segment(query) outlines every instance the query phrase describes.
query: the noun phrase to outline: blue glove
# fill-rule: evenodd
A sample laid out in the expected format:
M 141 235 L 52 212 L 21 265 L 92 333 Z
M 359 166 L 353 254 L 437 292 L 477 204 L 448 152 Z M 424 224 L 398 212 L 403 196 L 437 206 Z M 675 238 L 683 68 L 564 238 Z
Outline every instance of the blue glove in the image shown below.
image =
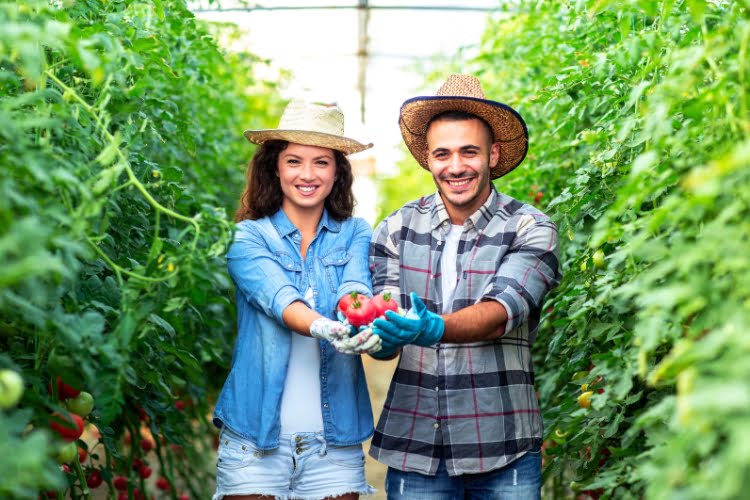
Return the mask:
M 427 347 L 439 342 L 444 333 L 444 321 L 441 316 L 428 310 L 423 301 L 412 291 L 411 296 L 412 307 L 405 317 L 391 311 L 386 312 L 387 320 L 376 319 L 373 324 L 374 333 L 382 338 L 383 350 L 386 350 L 388 345 L 400 346 L 411 344 Z
M 368 353 L 373 357 L 379 359 L 386 359 L 390 358 L 399 351 L 400 347 L 399 345 L 395 345 L 389 342 L 383 342 L 381 339 L 381 345 L 379 351 Z M 375 333 L 375 329 L 373 327 L 373 333 Z

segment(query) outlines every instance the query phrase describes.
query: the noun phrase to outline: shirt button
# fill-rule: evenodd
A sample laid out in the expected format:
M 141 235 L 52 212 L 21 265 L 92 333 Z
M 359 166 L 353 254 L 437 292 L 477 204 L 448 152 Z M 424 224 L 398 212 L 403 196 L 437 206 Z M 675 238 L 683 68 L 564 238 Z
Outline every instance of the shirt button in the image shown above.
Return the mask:
M 435 422 L 433 425 L 434 428 L 437 429 L 438 429 L 440 425 L 439 424 L 438 422 Z
M 435 389 L 435 391 L 439 391 L 439 387 L 436 386 Z
M 329 404 L 328 406 L 328 403 L 324 403 L 323 406 L 324 408 L 328 408 Z
M 326 380 L 326 376 L 324 375 L 322 375 L 321 378 L 322 381 L 325 381 Z

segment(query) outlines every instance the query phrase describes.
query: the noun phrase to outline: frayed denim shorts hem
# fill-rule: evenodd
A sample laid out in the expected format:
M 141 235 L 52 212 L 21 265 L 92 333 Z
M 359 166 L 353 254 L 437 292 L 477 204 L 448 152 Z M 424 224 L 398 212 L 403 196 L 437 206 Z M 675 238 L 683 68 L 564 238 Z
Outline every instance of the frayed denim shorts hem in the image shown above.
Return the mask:
M 365 475 L 365 457 L 361 444 L 342 447 L 328 446 L 322 433 L 281 434 L 279 448 L 272 450 L 261 450 L 251 441 L 241 436 L 225 426 L 221 430 L 217 455 L 216 491 L 211 500 L 221 500 L 224 496 L 239 495 L 267 495 L 279 500 L 320 500 L 352 493 L 366 495 L 374 493 L 375 489 L 368 484 Z

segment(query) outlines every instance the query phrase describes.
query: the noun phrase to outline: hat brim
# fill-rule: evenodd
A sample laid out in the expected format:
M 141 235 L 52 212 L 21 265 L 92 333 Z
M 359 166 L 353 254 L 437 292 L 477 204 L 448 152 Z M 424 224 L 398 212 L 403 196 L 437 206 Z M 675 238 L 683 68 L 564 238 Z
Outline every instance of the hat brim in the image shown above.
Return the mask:
M 271 140 L 280 140 L 300 144 L 327 148 L 339 151 L 347 155 L 363 151 L 372 147 L 373 143 L 363 144 L 353 139 L 341 136 L 317 132 L 294 130 L 272 129 L 264 130 L 248 130 L 244 131 L 244 136 L 251 142 L 259 145 Z
M 410 99 L 404 102 L 401 108 L 399 124 L 405 144 L 420 166 L 428 170 L 428 149 L 426 137 L 426 128 L 431 119 L 438 114 L 448 111 L 462 111 L 478 116 L 487 122 L 493 130 L 494 139 L 500 148 L 500 158 L 497 166 L 491 169 L 490 176 L 495 179 L 507 174 L 522 162 L 528 152 L 528 131 L 525 123 L 518 112 L 506 105 L 498 102 L 476 98 L 460 96 L 424 96 Z

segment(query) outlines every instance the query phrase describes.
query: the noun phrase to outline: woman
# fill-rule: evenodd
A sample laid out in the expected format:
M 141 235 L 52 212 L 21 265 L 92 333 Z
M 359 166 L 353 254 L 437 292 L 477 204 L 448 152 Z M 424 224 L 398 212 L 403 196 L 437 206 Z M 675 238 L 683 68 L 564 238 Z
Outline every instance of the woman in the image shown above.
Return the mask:
M 340 498 L 350 500 L 373 491 L 365 479 L 362 443 L 373 434 L 373 419 L 360 354 L 378 351 L 381 339 L 368 329 L 350 337 L 350 327 L 332 319 L 339 299 L 354 291 L 371 296 L 368 249 L 372 229 L 364 220 L 353 217 L 352 168 L 345 155 L 372 147 L 343 136 L 343 115 L 338 107 L 292 100 L 286 108 L 277 129 L 244 132 L 247 139 L 260 145 L 248 167 L 247 186 L 236 214 L 236 234 L 227 256 L 229 274 L 235 283 L 238 314 L 238 333 L 231 370 L 215 408 L 214 422 L 220 430 L 217 466 L 217 485 L 214 499 L 298 498 L 303 499 Z

